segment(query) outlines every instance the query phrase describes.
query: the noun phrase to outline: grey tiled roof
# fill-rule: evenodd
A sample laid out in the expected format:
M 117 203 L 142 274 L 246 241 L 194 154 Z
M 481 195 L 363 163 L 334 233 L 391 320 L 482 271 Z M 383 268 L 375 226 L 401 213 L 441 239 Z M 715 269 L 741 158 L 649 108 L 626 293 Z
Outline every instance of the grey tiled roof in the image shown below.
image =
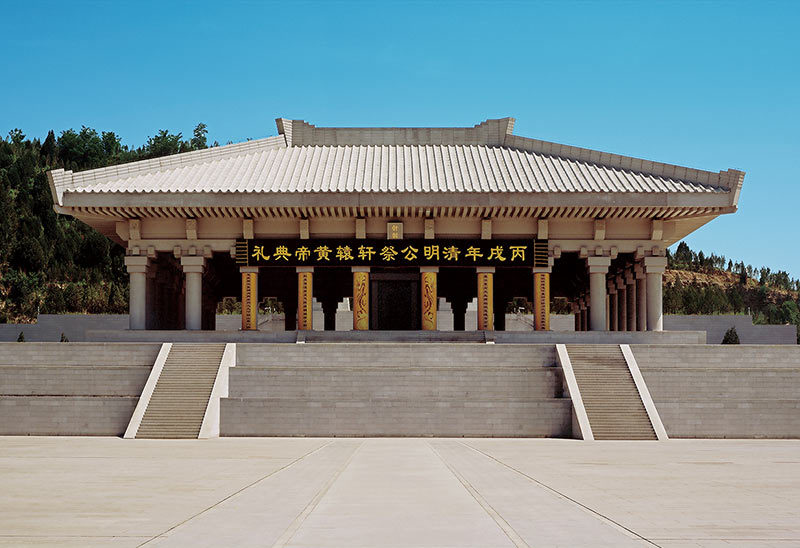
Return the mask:
M 712 193 L 729 192 L 731 185 L 725 174 L 700 171 L 512 136 L 513 119 L 491 120 L 472 128 L 442 130 L 432 129 L 354 129 L 316 128 L 303 122 L 280 119 L 278 124 L 281 135 L 265 139 L 73 174 L 62 170 L 51 172 L 54 193 L 60 202 L 64 192 L 89 193 L 384 193 L 514 193 Z M 392 142 L 396 144 L 359 144 L 370 140 L 376 143 Z M 295 137 L 292 143 L 292 123 Z

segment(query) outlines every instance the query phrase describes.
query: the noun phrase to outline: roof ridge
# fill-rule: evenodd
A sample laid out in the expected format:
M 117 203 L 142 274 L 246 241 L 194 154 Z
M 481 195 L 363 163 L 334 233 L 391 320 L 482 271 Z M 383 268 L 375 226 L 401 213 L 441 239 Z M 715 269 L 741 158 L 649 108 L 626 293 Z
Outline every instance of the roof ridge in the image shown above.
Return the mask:
M 502 145 L 506 136 L 512 134 L 515 121 L 513 117 L 487 119 L 471 127 L 318 127 L 303 120 L 293 120 L 285 118 L 277 118 L 276 123 L 279 134 L 284 135 L 288 146 L 321 145 L 483 145 Z

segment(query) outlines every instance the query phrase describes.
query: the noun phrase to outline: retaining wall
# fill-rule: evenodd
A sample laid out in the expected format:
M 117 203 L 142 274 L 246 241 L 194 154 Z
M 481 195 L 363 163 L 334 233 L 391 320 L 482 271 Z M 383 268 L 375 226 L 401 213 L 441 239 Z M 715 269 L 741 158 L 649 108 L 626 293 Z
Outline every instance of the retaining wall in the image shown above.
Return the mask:
M 0 343 L 0 435 L 121 435 L 126 428 L 159 350 L 161 344 L 99 343 L 27 343 Z
M 687 438 L 800 438 L 800 347 L 779 345 L 638 345 L 632 349 L 666 429 L 670 437 Z
M 229 397 L 221 401 L 221 434 L 226 436 L 265 435 L 298 436 L 544 436 L 567 437 L 571 436 L 571 402 L 562 397 L 561 370 L 555 366 L 554 345 L 508 345 L 433 343 L 426 344 L 378 343 L 373 345 L 320 343 L 300 345 L 245 344 L 237 346 L 237 366 L 230 370 Z

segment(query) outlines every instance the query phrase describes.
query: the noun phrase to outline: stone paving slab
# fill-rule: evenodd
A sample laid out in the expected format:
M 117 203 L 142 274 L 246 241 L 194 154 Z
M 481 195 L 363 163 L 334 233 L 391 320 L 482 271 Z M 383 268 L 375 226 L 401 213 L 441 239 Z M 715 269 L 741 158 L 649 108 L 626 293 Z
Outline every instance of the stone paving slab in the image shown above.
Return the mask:
M 116 438 L 0 437 L 0 546 L 284 546 L 288 547 L 579 546 L 659 546 L 671 548 L 800 547 L 800 440 L 672 440 L 668 442 L 591 442 L 545 439 L 245 438 L 205 440 L 124 440 Z

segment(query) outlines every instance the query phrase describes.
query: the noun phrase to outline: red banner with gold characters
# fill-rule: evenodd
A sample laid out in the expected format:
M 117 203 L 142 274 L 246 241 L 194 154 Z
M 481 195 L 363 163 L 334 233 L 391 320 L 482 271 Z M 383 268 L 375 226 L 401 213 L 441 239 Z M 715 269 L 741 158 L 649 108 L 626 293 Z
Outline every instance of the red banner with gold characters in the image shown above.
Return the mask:
M 548 267 L 547 240 L 533 239 L 412 239 L 395 240 L 374 239 L 255 239 L 251 240 L 236 240 L 236 263 L 242 266 L 361 266 L 377 267 L 402 266 L 526 267 Z

